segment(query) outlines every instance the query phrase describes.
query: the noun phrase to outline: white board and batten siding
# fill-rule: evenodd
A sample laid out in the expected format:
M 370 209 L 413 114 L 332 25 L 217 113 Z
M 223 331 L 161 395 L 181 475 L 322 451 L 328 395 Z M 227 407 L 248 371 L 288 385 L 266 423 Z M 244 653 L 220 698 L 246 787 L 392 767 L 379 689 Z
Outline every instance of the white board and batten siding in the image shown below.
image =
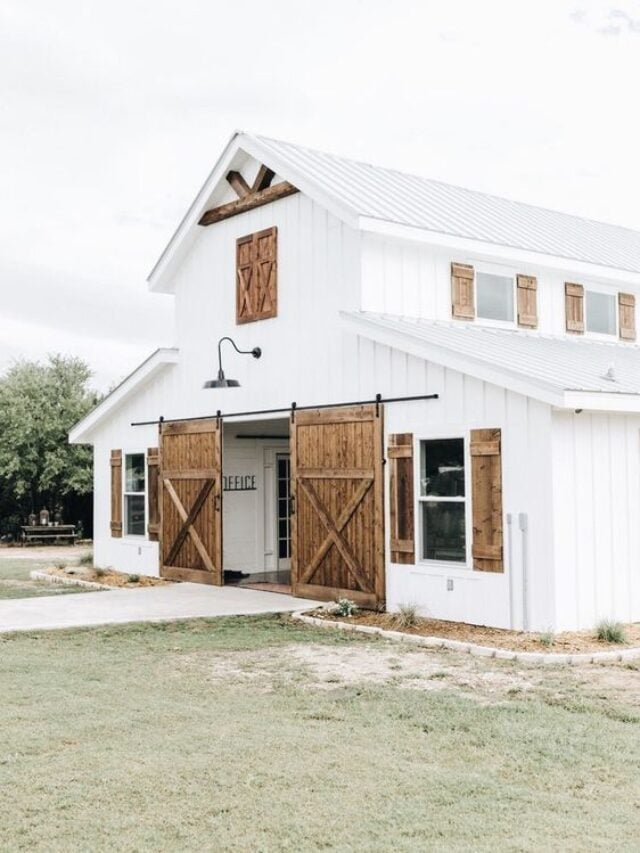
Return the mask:
M 557 630 L 579 627 L 588 628 L 605 618 L 626 621 L 639 621 L 640 612 L 640 417 L 620 414 L 553 412 L 553 431 L 554 521 Z

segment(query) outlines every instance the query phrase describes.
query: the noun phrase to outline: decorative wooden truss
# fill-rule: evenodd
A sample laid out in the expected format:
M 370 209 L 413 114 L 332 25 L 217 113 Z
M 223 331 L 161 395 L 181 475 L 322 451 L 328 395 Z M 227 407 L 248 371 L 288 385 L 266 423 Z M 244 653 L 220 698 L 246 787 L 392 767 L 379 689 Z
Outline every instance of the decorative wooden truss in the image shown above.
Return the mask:
M 206 211 L 199 220 L 200 225 L 207 226 L 298 192 L 297 188 L 287 181 L 271 185 L 275 172 L 262 164 L 251 187 L 238 171 L 230 171 L 225 178 L 236 193 L 238 199 Z

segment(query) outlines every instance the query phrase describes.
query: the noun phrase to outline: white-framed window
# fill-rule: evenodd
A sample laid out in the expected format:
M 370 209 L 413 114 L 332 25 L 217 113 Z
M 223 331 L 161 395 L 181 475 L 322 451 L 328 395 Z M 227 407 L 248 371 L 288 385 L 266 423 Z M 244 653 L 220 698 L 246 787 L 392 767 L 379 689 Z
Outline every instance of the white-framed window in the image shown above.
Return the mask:
M 477 269 L 475 275 L 476 301 L 476 315 L 478 319 L 499 323 L 515 324 L 516 315 L 516 285 L 515 276 L 506 272 L 499 273 Z
M 145 536 L 146 520 L 146 491 L 145 456 L 143 452 L 125 454 L 124 476 L 123 480 L 124 490 L 123 498 L 124 502 L 124 533 L 128 536 Z
M 452 562 L 467 564 L 467 517 L 468 513 L 465 478 L 466 458 L 464 437 L 420 439 L 420 475 L 419 496 L 420 559 L 424 561 Z
M 618 297 L 616 293 L 587 287 L 584 292 L 584 312 L 585 332 L 595 335 L 618 336 Z

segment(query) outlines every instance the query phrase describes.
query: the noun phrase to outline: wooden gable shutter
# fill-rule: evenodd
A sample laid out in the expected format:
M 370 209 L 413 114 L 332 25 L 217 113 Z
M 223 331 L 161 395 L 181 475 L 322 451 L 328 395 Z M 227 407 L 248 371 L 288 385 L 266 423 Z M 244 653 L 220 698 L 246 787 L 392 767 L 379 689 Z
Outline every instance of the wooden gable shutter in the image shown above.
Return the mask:
M 122 537 L 122 505 L 123 501 L 122 488 L 122 452 L 119 448 L 111 451 L 110 463 L 111 465 L 111 519 L 110 528 L 112 537 L 118 538 Z
M 473 530 L 472 551 L 474 569 L 482 571 L 504 572 L 503 549 L 502 478 L 501 473 L 501 429 L 478 429 L 471 432 L 472 526 Z
M 565 282 L 565 289 L 566 328 L 567 332 L 580 334 L 584 333 L 584 287 L 580 284 Z
M 277 228 L 273 227 L 239 238 L 236 243 L 236 323 L 241 324 L 271 318 L 277 316 Z
M 636 341 L 635 311 L 635 296 L 631 294 L 619 293 L 618 298 L 619 324 L 619 337 L 624 340 Z
M 474 287 L 474 267 L 469 265 L 458 263 L 451 263 L 451 270 L 452 300 L 452 317 L 460 319 L 475 319 Z
M 537 278 L 532 276 L 518 274 L 517 277 L 517 309 L 518 325 L 522 327 L 537 328 L 538 323 L 537 306 Z
M 390 434 L 387 454 L 390 466 L 390 562 L 404 564 L 415 564 L 414 503 L 413 446 L 413 433 Z
M 148 526 L 147 530 L 149 540 L 157 542 L 159 538 L 160 520 L 159 489 L 159 449 L 154 447 L 147 450 L 147 485 L 148 507 Z

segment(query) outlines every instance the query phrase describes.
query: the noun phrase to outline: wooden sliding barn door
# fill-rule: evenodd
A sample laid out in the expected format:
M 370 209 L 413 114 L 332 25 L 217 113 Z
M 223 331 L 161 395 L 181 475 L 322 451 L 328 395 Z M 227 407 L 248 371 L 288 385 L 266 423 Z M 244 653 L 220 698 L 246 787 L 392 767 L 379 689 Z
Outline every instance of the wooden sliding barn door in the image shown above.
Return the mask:
M 160 559 L 160 575 L 168 579 L 197 582 L 218 585 L 222 584 L 222 423 L 213 419 L 187 422 L 163 422 L 160 427 L 160 504 L 161 508 Z
M 292 590 L 294 595 L 325 600 L 347 597 L 364 607 L 375 607 L 383 603 L 385 592 L 384 570 L 383 455 L 383 406 L 360 406 L 296 412 L 291 428 L 291 471 L 294 500 L 292 523 Z

